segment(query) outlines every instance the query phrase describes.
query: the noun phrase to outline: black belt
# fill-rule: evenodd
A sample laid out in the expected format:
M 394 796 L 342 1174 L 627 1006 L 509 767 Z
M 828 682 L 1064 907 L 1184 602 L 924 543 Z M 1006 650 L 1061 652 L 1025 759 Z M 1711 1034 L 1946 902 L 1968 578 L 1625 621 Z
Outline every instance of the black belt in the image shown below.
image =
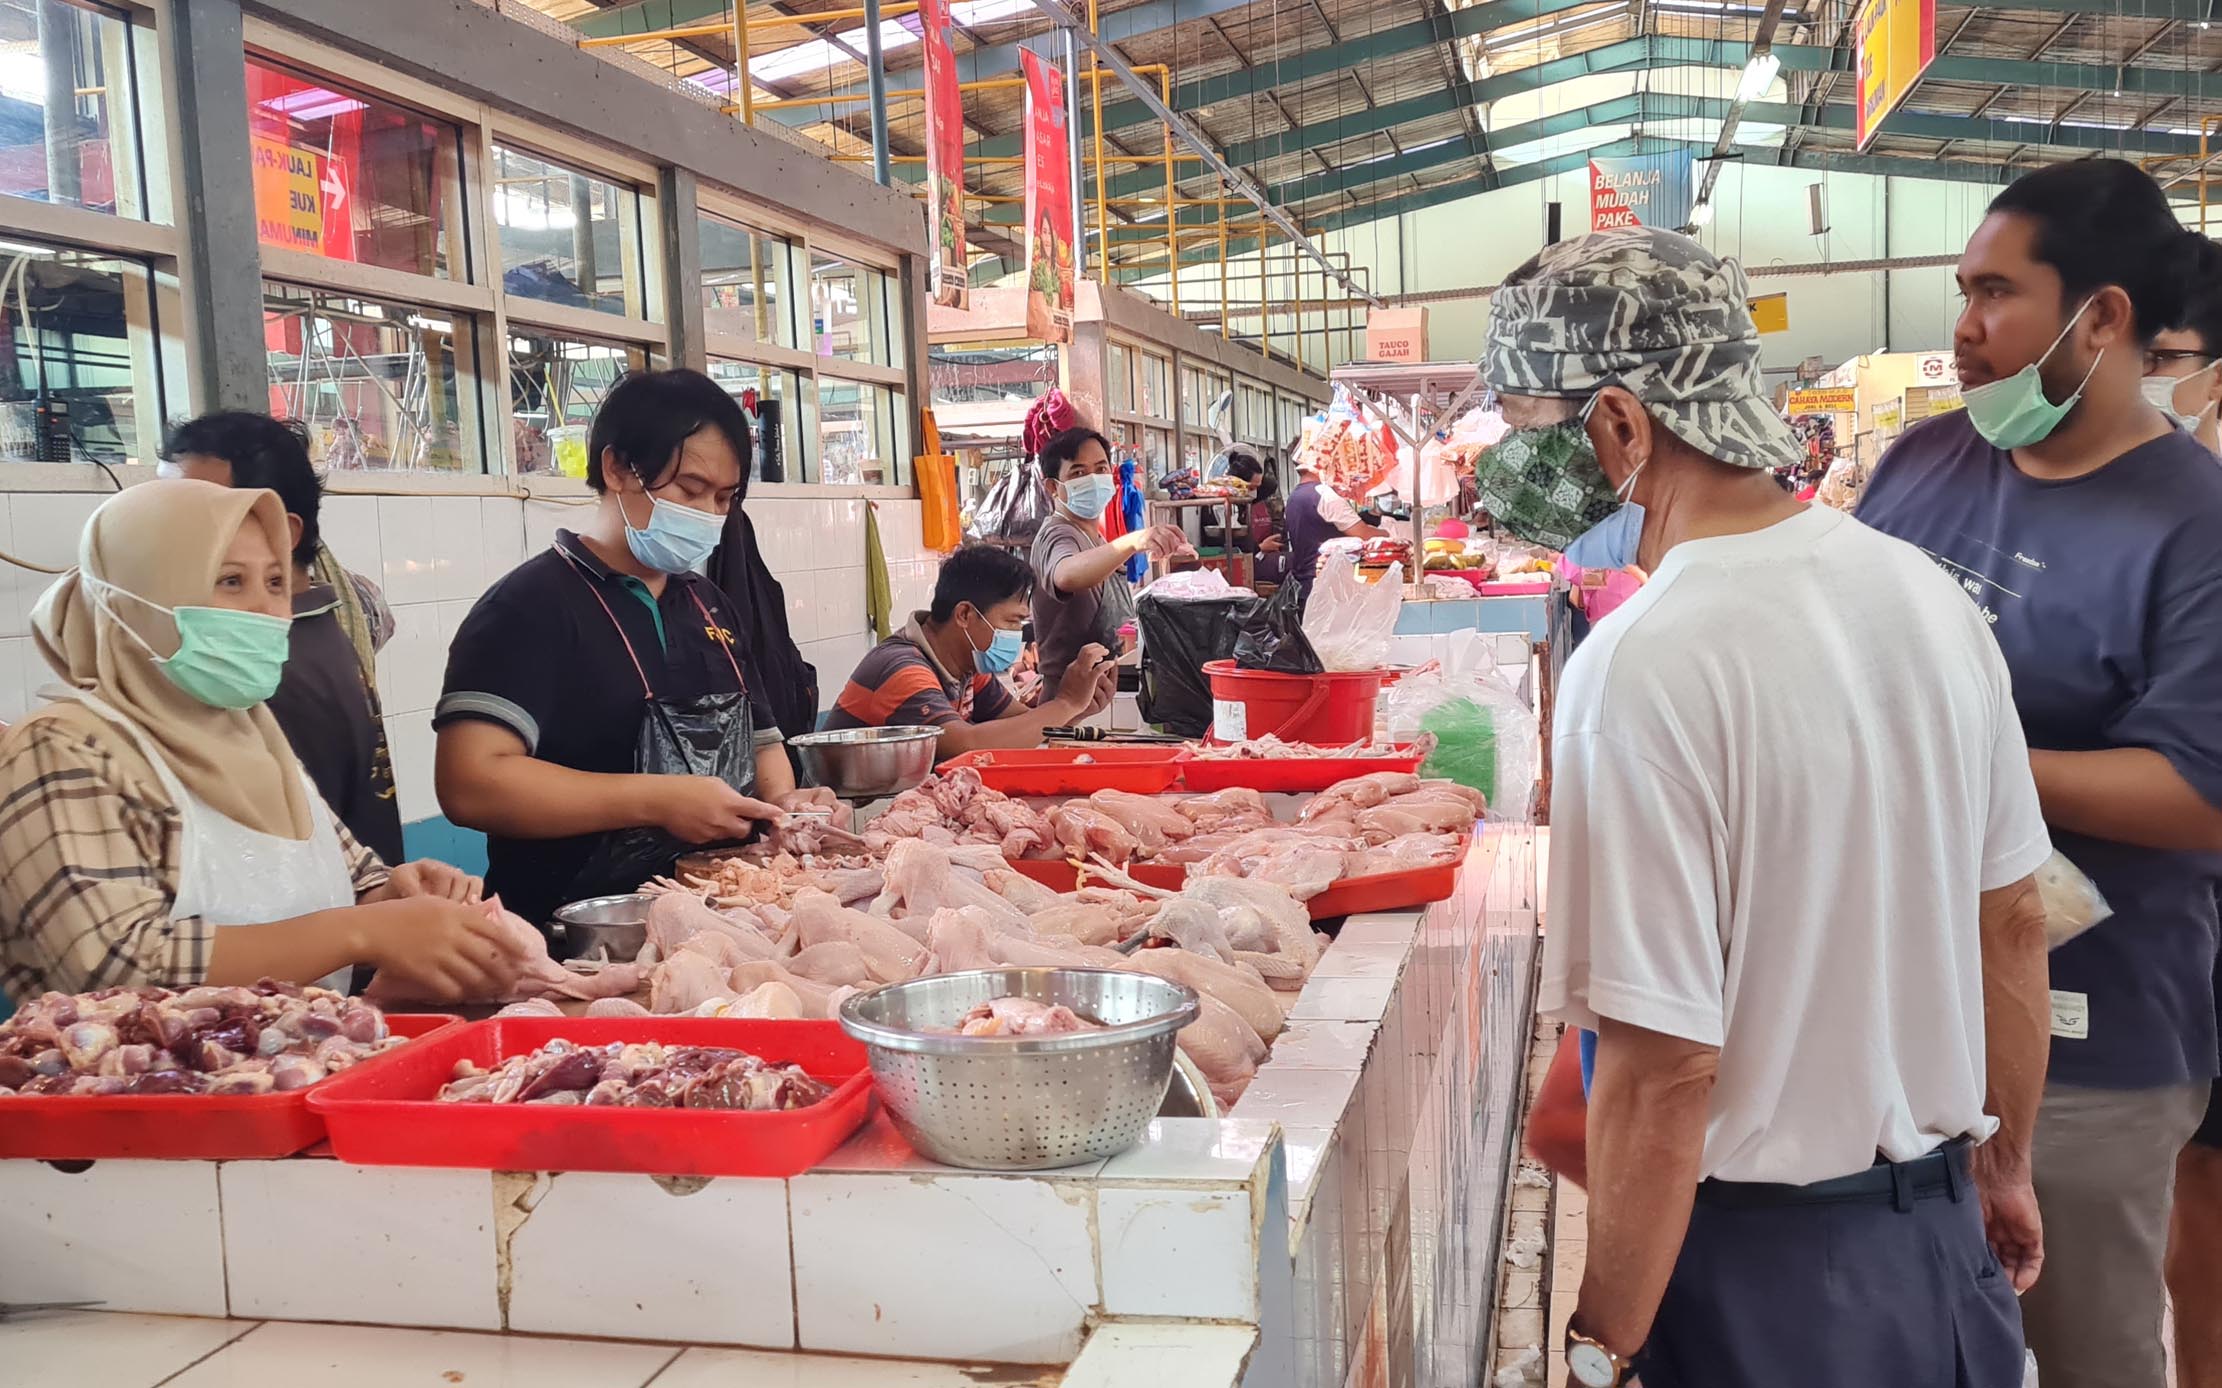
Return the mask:
M 1957 1202 L 1973 1188 L 1969 1169 L 1973 1143 L 1963 1138 L 1949 1141 L 1927 1155 L 1908 1162 L 1878 1161 L 1865 1171 L 1806 1185 L 1733 1182 L 1709 1180 L 1700 1183 L 1695 1197 L 1700 1204 L 1720 1208 L 1744 1209 L 1819 1204 L 1890 1204 L 1902 1212 L 1910 1211 L 1915 1200 L 1943 1195 Z

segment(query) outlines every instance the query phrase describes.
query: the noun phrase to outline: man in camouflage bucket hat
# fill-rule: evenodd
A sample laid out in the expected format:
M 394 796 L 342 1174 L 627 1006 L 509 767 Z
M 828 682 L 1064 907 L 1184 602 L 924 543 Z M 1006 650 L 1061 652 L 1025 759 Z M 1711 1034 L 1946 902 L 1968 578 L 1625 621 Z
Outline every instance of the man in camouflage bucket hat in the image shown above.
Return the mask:
M 1604 1388 L 1640 1372 L 1644 1388 L 1872 1388 L 1886 1384 L 2016 1388 L 2024 1367 L 2016 1286 L 2042 1256 L 2026 1174 L 1986 1167 L 1987 1139 L 2008 1124 L 2009 1150 L 2026 1150 L 2049 1027 L 2042 913 L 2032 875 L 2050 850 L 2003 661 L 1981 618 L 1926 557 L 1838 512 L 1796 504 L 1765 470 L 1796 455 L 1788 430 L 1765 406 L 1742 274 L 1685 237 L 1632 228 L 1554 246 L 1510 277 L 1495 299 L 1484 369 L 1511 431 L 1480 467 L 1498 521 L 1530 539 L 1557 532 L 1575 564 L 1648 569 L 1651 581 L 1595 627 L 1567 664 L 1554 711 L 1552 881 L 1539 1009 L 1598 1035 L 1586 1139 L 1588 1256 L 1565 1347 L 1571 1383 Z

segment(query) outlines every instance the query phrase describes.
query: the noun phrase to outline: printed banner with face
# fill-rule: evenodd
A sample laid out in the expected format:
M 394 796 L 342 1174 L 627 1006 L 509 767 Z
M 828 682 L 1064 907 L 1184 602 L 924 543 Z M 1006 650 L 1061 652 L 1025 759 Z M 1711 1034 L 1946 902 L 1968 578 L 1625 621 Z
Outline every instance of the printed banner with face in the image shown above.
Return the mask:
M 1029 50 L 1021 54 L 1027 84 L 1025 153 L 1028 272 L 1028 333 L 1036 340 L 1055 343 L 1071 342 L 1075 297 L 1070 155 L 1062 73 Z
M 967 306 L 969 285 L 968 250 L 964 212 L 964 133 L 962 99 L 949 33 L 952 21 L 949 0 L 921 0 L 919 11 L 924 59 L 926 159 L 931 235 L 929 281 L 934 303 L 962 310 Z

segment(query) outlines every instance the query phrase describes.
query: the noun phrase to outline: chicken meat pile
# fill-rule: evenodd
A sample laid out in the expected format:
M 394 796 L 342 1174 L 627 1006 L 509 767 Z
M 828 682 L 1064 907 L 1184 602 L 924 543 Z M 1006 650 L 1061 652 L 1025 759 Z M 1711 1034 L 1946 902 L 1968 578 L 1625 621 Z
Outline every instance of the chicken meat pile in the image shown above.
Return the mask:
M 1032 806 L 985 786 L 976 770 L 965 766 L 943 775 L 930 776 L 918 786 L 897 796 L 887 809 L 863 827 L 862 838 L 875 852 L 883 852 L 901 840 L 919 838 L 947 846 L 966 844 L 992 844 L 1007 858 L 1035 857 L 1050 841 L 1048 826 Z
M 559 1038 L 528 1054 L 511 1057 L 488 1069 L 466 1060 L 457 1063 L 455 1077 L 436 1095 L 439 1102 L 711 1109 L 756 1112 L 791 1111 L 825 1100 L 833 1090 L 794 1064 L 776 1064 L 737 1049 L 640 1043 L 584 1046 Z
M 399 1042 L 376 1006 L 323 989 L 264 980 L 252 987 L 116 988 L 75 995 L 48 992 L 0 1025 L 0 1102 L 11 1096 L 181 1094 L 253 1095 L 299 1090 Z
M 1361 741 L 1336 749 L 1298 742 L 1286 742 L 1271 733 L 1261 737 L 1224 744 L 1193 742 L 1188 744 L 1193 759 L 1208 761 L 1275 760 L 1346 760 L 1412 756 L 1416 749 L 1424 754 L 1427 749 L 1401 745 L 1386 741 Z
M 1063 1004 L 1050 1004 L 1022 997 L 1002 997 L 981 1004 L 968 1011 L 948 1032 L 969 1037 L 1025 1037 L 1061 1034 L 1100 1029 L 1102 1024 L 1085 1018 Z

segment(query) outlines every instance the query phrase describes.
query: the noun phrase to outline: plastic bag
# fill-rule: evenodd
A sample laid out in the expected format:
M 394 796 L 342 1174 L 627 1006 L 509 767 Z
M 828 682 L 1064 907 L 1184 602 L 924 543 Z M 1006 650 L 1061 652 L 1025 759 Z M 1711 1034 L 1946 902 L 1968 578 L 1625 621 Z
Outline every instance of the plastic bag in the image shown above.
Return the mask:
M 973 539 L 1028 547 L 1052 508 L 1049 498 L 1034 468 L 1023 465 L 1004 475 L 993 484 L 975 512 Z
M 2109 918 L 2113 912 L 2094 882 L 2056 849 L 2036 871 L 2036 882 L 2045 913 L 2047 948 L 2055 948 Z
M 1180 599 L 1160 592 L 1170 575 L 1143 592 L 1137 602 L 1137 621 L 1140 637 L 1138 708 L 1143 720 L 1182 737 L 1199 738 L 1209 731 L 1214 717 L 1213 699 L 1202 667 L 1207 661 L 1233 658 L 1241 625 L 1264 604 L 1262 600 L 1242 589 L 1217 598 Z
M 1241 596 L 1256 597 L 1254 590 L 1230 585 L 1220 571 L 1215 569 L 1196 569 L 1167 573 L 1150 585 L 1147 591 L 1165 600 L 1188 601 L 1218 599 Z
M 1401 742 L 1432 736 L 1435 744 L 1421 768 L 1422 776 L 1447 778 L 1481 792 L 1488 802 L 1487 818 L 1494 823 L 1531 821 L 1540 754 L 1540 720 L 1517 690 L 1496 669 L 1486 636 L 1468 631 L 1455 635 L 1447 666 L 1433 662 L 1401 678 L 1386 694 L 1386 719 L 1389 738 Z
M 1291 674 L 1317 674 L 1325 668 L 1307 637 L 1302 595 L 1298 584 L 1284 584 L 1241 624 L 1234 645 L 1233 658 L 1239 668 Z
M 1303 617 L 1303 631 L 1323 668 L 1330 671 L 1375 670 L 1385 665 L 1402 605 L 1403 565 L 1393 563 L 1376 583 L 1367 583 L 1358 576 L 1356 557 L 1343 554 L 1329 555 L 1323 552 L 1313 592 Z

